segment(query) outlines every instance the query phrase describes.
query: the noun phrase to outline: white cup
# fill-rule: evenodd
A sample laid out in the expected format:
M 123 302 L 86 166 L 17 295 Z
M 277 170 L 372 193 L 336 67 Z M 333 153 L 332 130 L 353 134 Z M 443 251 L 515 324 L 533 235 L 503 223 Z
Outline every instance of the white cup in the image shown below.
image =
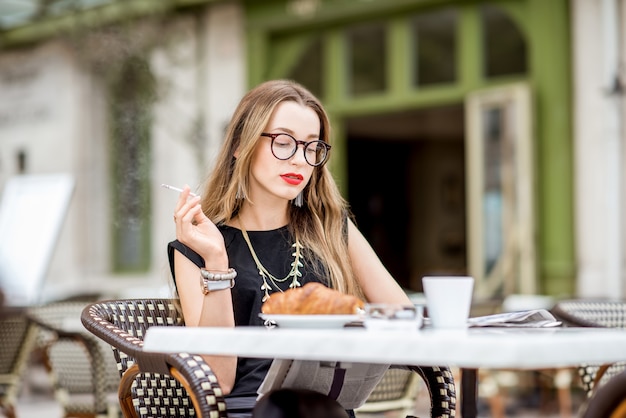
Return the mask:
M 474 281 L 473 277 L 463 276 L 427 276 L 422 278 L 423 289 L 426 298 L 428 314 L 433 328 L 452 329 L 462 329 L 466 328 L 471 306 Z

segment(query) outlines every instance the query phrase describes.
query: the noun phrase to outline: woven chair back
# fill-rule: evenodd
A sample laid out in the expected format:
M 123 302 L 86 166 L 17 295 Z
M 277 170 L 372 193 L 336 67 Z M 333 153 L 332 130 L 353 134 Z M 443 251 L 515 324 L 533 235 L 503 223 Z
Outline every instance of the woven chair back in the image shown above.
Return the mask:
M 111 402 L 111 394 L 116 393 L 120 380 L 110 346 L 84 329 L 80 322 L 81 311 L 89 304 L 88 300 L 55 302 L 29 308 L 28 313 L 32 320 L 40 326 L 39 345 L 43 348 L 57 399 L 63 408 L 66 416 L 92 416 L 103 415 L 118 407 Z
M 567 322 L 575 326 L 598 327 L 626 328 L 626 301 L 610 300 L 569 300 L 558 302 L 553 310 L 558 316 Z
M 372 392 L 364 405 L 357 409 L 358 413 L 381 413 L 392 411 L 398 411 L 400 416 L 414 413 L 415 406 L 417 399 L 419 384 L 418 382 L 419 378 L 418 374 L 413 371 L 395 368 L 391 368 L 386 371 L 384 376 Z
M 0 341 L 2 341 L 2 350 L 0 350 L 0 375 L 11 374 L 13 373 L 15 363 L 21 352 L 24 346 L 25 339 L 27 335 L 29 327 L 29 322 L 22 316 L 13 316 L 0 321 Z
M 101 301 L 90 306 L 92 316 L 96 315 L 101 319 L 103 324 L 109 323 L 115 331 L 108 334 L 108 340 L 119 341 L 111 344 L 118 371 L 121 376 L 136 363 L 136 359 L 123 348 L 130 342 L 135 345 L 136 352 L 140 353 L 143 346 L 142 342 L 148 328 L 152 326 L 184 326 L 183 314 L 178 308 L 177 301 L 173 299 L 130 299 L 124 300 Z M 190 398 L 187 392 L 180 382 L 169 375 L 156 373 L 138 373 L 131 387 L 132 402 L 139 417 L 174 416 L 178 417 L 197 416 Z
M 152 326 L 180 326 L 184 325 L 182 314 L 176 307 L 175 300 L 171 299 L 130 299 L 128 300 L 122 300 L 101 302 L 96 305 L 99 311 L 106 314 L 106 318 L 116 327 L 123 330 L 131 336 L 143 340 L 147 329 Z M 113 346 L 112 347 L 120 376 L 130 367 L 134 364 L 135 359 L 119 349 L 119 347 Z
M 563 321 L 566 325 L 582 327 L 597 327 L 626 328 L 626 301 L 613 300 L 589 299 L 562 300 L 553 307 L 552 312 L 557 318 Z M 578 371 L 582 382 L 583 388 L 587 391 L 587 395 L 592 396 L 595 386 L 605 384 L 609 379 L 625 370 L 626 370 L 626 362 L 613 363 L 610 367 L 602 367 L 595 365 L 584 364 L 579 367 Z
M 410 383 L 411 377 L 415 375 L 409 371 L 397 369 L 389 369 L 385 374 L 385 375 L 368 398 L 368 402 L 376 402 L 394 400 L 404 396 Z
M 28 319 L 23 312 L 5 314 L 0 321 L 0 339 L 2 347 L 0 350 L 0 412 L 4 412 L 6 416 L 15 416 L 15 405 L 19 391 L 23 378 L 24 369 L 26 368 L 31 353 L 35 346 L 36 340 L 36 328 Z

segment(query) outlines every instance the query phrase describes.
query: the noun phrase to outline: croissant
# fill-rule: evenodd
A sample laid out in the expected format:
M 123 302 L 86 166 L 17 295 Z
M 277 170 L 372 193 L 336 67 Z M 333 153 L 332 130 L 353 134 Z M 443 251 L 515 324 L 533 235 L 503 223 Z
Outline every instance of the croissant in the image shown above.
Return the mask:
M 294 314 L 298 315 L 323 314 L 356 314 L 358 310 L 363 308 L 364 302 L 357 297 L 345 294 L 316 282 L 310 282 L 301 287 L 290 289 L 282 293 L 276 293 L 264 302 L 261 309 L 264 314 Z

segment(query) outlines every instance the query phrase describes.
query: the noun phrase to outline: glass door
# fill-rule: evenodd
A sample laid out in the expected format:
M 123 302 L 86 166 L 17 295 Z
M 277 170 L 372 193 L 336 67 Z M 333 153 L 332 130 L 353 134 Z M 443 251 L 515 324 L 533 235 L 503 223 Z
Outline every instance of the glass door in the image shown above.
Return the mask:
M 475 296 L 481 298 L 504 297 L 513 293 L 532 294 L 537 292 L 535 234 L 532 115 L 530 89 L 524 82 L 471 93 L 466 100 L 466 141 L 467 193 L 468 271 L 476 280 Z

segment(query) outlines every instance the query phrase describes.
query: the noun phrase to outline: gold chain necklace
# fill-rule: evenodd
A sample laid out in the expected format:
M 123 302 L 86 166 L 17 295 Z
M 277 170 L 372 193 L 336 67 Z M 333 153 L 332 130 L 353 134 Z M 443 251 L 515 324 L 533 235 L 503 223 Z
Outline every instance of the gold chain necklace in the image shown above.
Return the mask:
M 288 288 L 294 288 L 302 286 L 298 279 L 302 274 L 299 270 L 303 265 L 301 261 L 301 251 L 302 247 L 297 238 L 292 246 L 295 250 L 292 254 L 294 260 L 291 264 L 291 270 L 284 278 L 279 279 L 274 276 L 263 266 L 254 250 L 247 232 L 243 225 L 239 221 L 240 229 L 254 260 L 259 273 L 263 280 L 263 284 L 261 286 L 261 290 L 265 292 L 262 301 L 265 302 L 270 296 L 269 292 L 271 289 L 268 279 L 273 284 L 275 288 L 282 292 L 282 289 L 276 284 L 287 281 L 289 278 L 293 278 Z

